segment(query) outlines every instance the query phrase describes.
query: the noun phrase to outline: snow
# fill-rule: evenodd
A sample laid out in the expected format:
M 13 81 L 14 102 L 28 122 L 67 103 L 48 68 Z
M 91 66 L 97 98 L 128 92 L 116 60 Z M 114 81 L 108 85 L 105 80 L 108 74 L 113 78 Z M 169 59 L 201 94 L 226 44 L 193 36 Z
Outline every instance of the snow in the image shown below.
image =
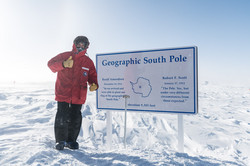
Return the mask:
M 54 83 L 28 84 L 0 84 L 0 165 L 13 165 L 17 166 L 34 165 L 124 165 L 202 165 L 250 165 L 250 123 L 249 119 L 250 113 L 250 91 L 249 86 L 230 86 L 212 85 L 207 82 L 199 85 L 199 113 L 196 115 L 184 115 L 184 153 L 178 152 L 178 119 L 176 114 L 144 113 L 127 112 L 127 148 L 123 147 L 124 121 L 124 112 L 112 112 L 112 149 L 107 148 L 106 119 L 106 111 L 102 110 L 96 110 L 96 96 L 94 92 L 89 92 L 87 101 L 82 110 L 83 121 L 82 128 L 78 140 L 80 146 L 80 150 L 74 150 L 66 149 L 62 151 L 58 151 L 54 149 L 54 131 L 53 127 L 57 104 L 54 99 Z

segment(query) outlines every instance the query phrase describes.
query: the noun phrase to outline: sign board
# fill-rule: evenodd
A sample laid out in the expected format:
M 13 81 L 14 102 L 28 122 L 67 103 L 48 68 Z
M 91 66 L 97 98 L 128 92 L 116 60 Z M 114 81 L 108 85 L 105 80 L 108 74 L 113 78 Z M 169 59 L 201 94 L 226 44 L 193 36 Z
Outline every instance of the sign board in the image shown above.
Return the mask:
M 149 50 L 139 51 L 123 52 L 100 54 L 96 54 L 96 65 L 98 77 L 99 88 L 97 92 L 97 109 L 118 110 L 124 110 L 124 95 L 129 95 L 130 97 L 128 101 L 127 110 L 130 111 L 166 112 L 171 113 L 180 113 L 195 114 L 198 112 L 197 107 L 198 103 L 197 86 L 197 46 L 192 47 L 172 48 L 167 49 Z

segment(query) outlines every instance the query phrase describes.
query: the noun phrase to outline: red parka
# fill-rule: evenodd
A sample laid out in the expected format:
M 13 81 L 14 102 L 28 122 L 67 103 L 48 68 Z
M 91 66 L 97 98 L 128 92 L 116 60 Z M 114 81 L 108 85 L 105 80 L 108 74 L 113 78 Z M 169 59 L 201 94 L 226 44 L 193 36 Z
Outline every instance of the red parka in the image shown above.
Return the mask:
M 86 49 L 82 51 L 77 54 L 77 52 L 75 44 L 73 44 L 73 47 L 72 51 L 62 53 L 49 60 L 48 65 L 48 66 L 52 71 L 53 72 L 57 72 L 57 77 L 55 89 L 55 100 L 61 102 L 65 102 L 73 104 L 84 104 L 86 100 L 87 91 L 88 87 L 88 83 L 90 84 L 95 83 L 98 88 L 97 75 L 96 70 L 93 62 L 90 58 L 85 55 L 86 53 Z M 64 68 L 63 66 L 63 62 L 69 58 L 71 55 L 74 62 L 72 68 Z

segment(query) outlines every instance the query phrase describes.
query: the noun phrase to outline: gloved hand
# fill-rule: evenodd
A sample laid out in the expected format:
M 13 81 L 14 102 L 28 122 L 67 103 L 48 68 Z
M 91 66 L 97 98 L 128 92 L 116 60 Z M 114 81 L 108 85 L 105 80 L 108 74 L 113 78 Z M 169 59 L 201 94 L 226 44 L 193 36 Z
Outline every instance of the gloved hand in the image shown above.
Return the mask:
M 92 83 L 89 88 L 90 91 L 94 91 L 97 90 L 98 87 L 97 86 L 95 83 Z
M 73 66 L 73 64 L 74 60 L 73 62 L 72 57 L 71 55 L 68 59 L 63 62 L 63 66 L 66 68 L 72 68 Z

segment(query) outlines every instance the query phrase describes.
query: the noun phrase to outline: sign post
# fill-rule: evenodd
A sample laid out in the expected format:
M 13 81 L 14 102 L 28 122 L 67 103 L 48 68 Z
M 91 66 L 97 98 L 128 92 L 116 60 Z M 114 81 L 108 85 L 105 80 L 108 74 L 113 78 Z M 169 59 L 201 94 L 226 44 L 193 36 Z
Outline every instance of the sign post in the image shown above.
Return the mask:
M 197 49 L 196 45 L 191 47 L 170 48 L 164 49 L 123 52 L 100 54 L 96 54 L 96 66 L 98 74 L 98 78 L 99 88 L 97 92 L 97 109 L 124 111 L 123 105 L 124 103 L 123 98 L 125 94 L 130 96 L 130 100 L 128 102 L 125 97 L 126 106 L 125 115 L 126 117 L 126 111 L 152 112 L 165 113 L 174 113 L 178 114 L 179 142 L 179 150 L 183 152 L 183 114 L 198 114 L 198 87 L 197 83 L 198 78 L 197 69 Z M 127 136 L 125 132 L 123 136 Z
M 106 112 L 107 118 L 107 123 L 106 121 L 107 125 L 106 123 L 107 129 L 107 145 L 110 150 L 112 147 L 112 110 L 111 112 L 110 110 Z
M 126 148 L 126 135 L 127 121 L 127 99 L 131 96 L 127 95 L 124 95 L 123 98 L 125 98 L 125 113 L 124 126 L 124 148 Z
M 184 151 L 184 133 L 183 120 L 183 116 L 182 114 L 178 114 L 178 148 L 179 152 L 183 153 Z

